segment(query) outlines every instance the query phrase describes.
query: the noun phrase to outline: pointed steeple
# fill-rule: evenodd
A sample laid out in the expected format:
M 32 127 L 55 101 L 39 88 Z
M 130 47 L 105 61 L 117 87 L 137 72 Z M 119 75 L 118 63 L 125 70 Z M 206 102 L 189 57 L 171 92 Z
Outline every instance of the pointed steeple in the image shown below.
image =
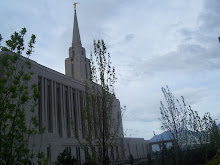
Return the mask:
M 73 34 L 72 39 L 72 45 L 69 49 L 69 56 L 65 61 L 65 72 L 67 76 L 71 77 L 76 80 L 83 81 L 88 80 L 90 75 L 88 74 L 90 73 L 89 66 L 89 60 L 90 59 L 86 58 L 86 51 L 84 47 L 82 47 L 79 30 L 76 12 L 76 4 L 78 3 L 74 3 L 74 11 L 75 9 L 74 16 Z
M 76 10 L 75 9 L 74 16 L 74 20 L 73 31 L 72 44 L 73 46 L 80 45 L 81 45 L 81 42 L 79 30 L 77 18 Z

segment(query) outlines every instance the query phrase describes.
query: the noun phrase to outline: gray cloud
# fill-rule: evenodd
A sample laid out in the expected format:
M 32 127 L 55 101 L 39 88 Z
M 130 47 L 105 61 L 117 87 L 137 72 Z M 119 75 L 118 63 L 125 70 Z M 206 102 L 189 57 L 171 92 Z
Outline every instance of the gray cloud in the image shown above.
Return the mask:
M 183 89 L 175 91 L 173 93 L 176 99 L 177 99 L 181 100 L 181 96 L 183 96 L 185 100 L 186 104 L 187 105 L 191 105 L 196 104 L 203 100 L 204 98 L 209 96 L 209 91 L 207 89 L 203 88 L 183 88 Z
M 154 110 L 145 110 L 145 114 L 142 110 L 143 109 L 136 110 L 138 109 L 133 110 L 129 110 L 126 114 L 126 117 L 122 118 L 126 121 L 136 121 L 150 123 L 154 121 L 158 121 L 159 107 L 157 112 L 157 109 L 156 112 L 154 108 Z
M 183 28 L 177 31 L 180 33 L 183 37 L 184 35 L 184 39 L 185 41 L 192 40 L 192 37 L 195 32 L 194 32 L 191 30 L 187 28 Z
M 136 35 L 132 34 L 127 34 L 129 35 L 126 35 L 124 40 L 126 41 L 124 42 L 129 42 L 134 39 L 134 36 Z
M 217 31 L 219 32 L 220 25 L 220 21 L 216 21 L 219 20 L 220 20 L 220 10 L 219 12 L 220 6 L 220 2 L 219 0 L 215 0 L 209 1 L 210 0 L 205 0 L 204 6 L 204 10 L 201 13 L 198 19 L 199 23 L 201 24 L 200 26 L 201 30 L 203 30 L 205 32 L 211 33 L 216 30 Z
M 128 111 L 125 112 L 125 116 L 122 118 L 126 121 L 137 121 L 142 122 L 149 123 L 157 121 L 160 116 L 160 109 L 159 111 L 160 104 L 160 100 L 164 102 L 164 105 L 166 105 L 162 92 L 158 91 L 158 93 L 151 94 L 151 96 L 142 96 L 143 94 L 141 93 L 139 94 L 143 97 L 137 98 L 138 102 L 130 100 L 130 102 L 133 102 L 133 104 L 127 106 Z M 171 90 L 176 100 L 177 98 L 181 103 L 181 96 L 183 96 L 187 105 L 194 105 L 200 103 L 204 98 L 208 97 L 210 93 L 207 89 L 203 88 L 197 88 L 187 87 L 182 89 L 173 91 Z
M 212 48 L 207 48 L 200 46 L 202 45 L 194 44 L 187 44 L 185 45 L 183 44 L 178 46 L 177 50 L 166 54 L 161 56 L 156 56 L 148 60 L 138 60 L 132 61 L 131 67 L 127 68 L 130 70 L 134 70 L 129 74 L 133 73 L 134 74 L 129 77 L 136 77 L 146 75 L 151 75 L 158 72 L 170 72 L 189 73 L 193 73 L 210 70 L 220 69 L 220 56 L 218 55 L 220 51 L 220 49 L 216 47 Z
M 206 1 L 203 9 L 201 13 L 197 19 L 199 23 L 195 28 L 182 27 L 176 30 L 181 36 L 182 42 L 173 51 L 168 53 L 155 56 L 149 59 L 141 59 L 137 60 L 133 61 L 130 65 L 133 69 L 133 75 L 137 75 L 142 76 L 145 74 L 150 75 L 154 73 L 161 72 L 165 72 L 170 71 L 168 72 L 190 73 L 194 73 L 203 71 L 220 69 L 220 58 L 219 54 L 220 50 L 220 46 L 217 39 L 220 34 L 220 21 L 216 21 L 220 19 L 220 1 L 217 0 L 213 1 Z

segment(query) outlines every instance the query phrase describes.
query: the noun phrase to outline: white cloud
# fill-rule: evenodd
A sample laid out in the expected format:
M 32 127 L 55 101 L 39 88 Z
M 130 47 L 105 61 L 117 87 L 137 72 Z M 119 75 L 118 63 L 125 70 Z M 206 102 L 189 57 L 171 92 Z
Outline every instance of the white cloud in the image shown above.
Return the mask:
M 207 89 L 203 88 L 193 88 L 189 87 L 191 88 L 183 88 L 177 91 L 174 91 L 173 93 L 175 97 L 175 98 L 180 100 L 181 96 L 183 96 L 187 105 L 192 105 L 198 103 L 204 99 L 202 98 L 208 97 L 209 95 L 209 91 Z

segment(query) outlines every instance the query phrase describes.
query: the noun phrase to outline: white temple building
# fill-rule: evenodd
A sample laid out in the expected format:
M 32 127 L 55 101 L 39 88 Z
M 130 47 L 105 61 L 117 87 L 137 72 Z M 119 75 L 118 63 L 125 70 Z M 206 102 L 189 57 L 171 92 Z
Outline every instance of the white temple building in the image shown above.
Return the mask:
M 65 75 L 56 71 L 41 65 L 34 61 L 32 61 L 32 67 L 31 69 L 34 73 L 31 81 L 38 84 L 38 89 L 40 93 L 40 97 L 38 107 L 38 114 L 40 123 L 40 127 L 46 127 L 45 133 L 40 137 L 35 139 L 37 146 L 41 143 L 41 149 L 49 160 L 50 164 L 54 164 L 57 159 L 57 157 L 66 147 L 75 158 L 81 162 L 85 162 L 85 151 L 80 146 L 80 145 L 73 135 L 76 134 L 83 139 L 83 132 L 80 109 L 81 105 L 80 98 L 83 94 L 85 86 L 84 81 L 89 79 L 89 61 L 86 55 L 86 51 L 81 42 L 77 18 L 76 12 L 75 10 L 74 19 L 73 34 L 71 47 L 69 49 L 69 57 L 65 61 Z M 129 159 L 130 154 L 132 154 L 134 158 L 146 158 L 149 151 L 148 141 L 143 138 L 128 138 L 124 137 L 122 123 L 118 133 L 118 145 L 114 146 L 113 147 L 109 154 L 113 154 L 115 159 L 118 155 L 118 159 Z M 119 100 L 115 98 L 114 104 L 116 105 L 115 110 L 121 112 Z M 71 126 L 71 120 L 73 121 L 74 129 Z M 34 150 L 38 151 L 39 150 L 36 146 Z

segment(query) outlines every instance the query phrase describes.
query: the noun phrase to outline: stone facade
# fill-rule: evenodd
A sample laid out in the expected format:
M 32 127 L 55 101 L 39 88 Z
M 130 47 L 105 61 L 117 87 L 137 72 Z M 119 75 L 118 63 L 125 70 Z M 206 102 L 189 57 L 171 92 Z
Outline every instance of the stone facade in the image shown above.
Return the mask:
M 40 98 L 38 108 L 38 112 L 40 124 L 40 127 L 46 127 L 45 133 L 40 137 L 35 138 L 35 142 L 38 146 L 41 145 L 41 149 L 50 160 L 51 164 L 56 161 L 57 157 L 65 148 L 69 149 L 74 157 L 82 161 L 85 161 L 85 152 L 80 146 L 80 145 L 76 139 L 74 139 L 74 134 L 78 134 L 79 137 L 83 140 L 82 136 L 83 128 L 82 130 L 81 113 L 81 106 L 80 98 L 83 93 L 84 89 L 84 83 L 80 81 L 76 80 L 71 77 L 64 75 L 32 61 L 32 71 L 35 73 L 32 77 L 31 81 L 34 83 L 38 82 L 38 88 L 40 92 Z M 116 139 L 118 146 L 114 146 L 114 153 L 116 158 L 116 148 L 118 148 L 118 153 L 122 159 L 121 141 L 123 138 L 123 129 L 121 124 L 118 134 L 119 139 Z M 120 111 L 120 104 L 119 100 L 115 98 L 114 103 L 115 106 L 114 111 Z M 74 126 L 73 130 L 71 123 L 72 119 Z M 37 146 L 34 150 L 38 151 L 39 149 Z M 27 119 L 29 117 L 27 113 Z

